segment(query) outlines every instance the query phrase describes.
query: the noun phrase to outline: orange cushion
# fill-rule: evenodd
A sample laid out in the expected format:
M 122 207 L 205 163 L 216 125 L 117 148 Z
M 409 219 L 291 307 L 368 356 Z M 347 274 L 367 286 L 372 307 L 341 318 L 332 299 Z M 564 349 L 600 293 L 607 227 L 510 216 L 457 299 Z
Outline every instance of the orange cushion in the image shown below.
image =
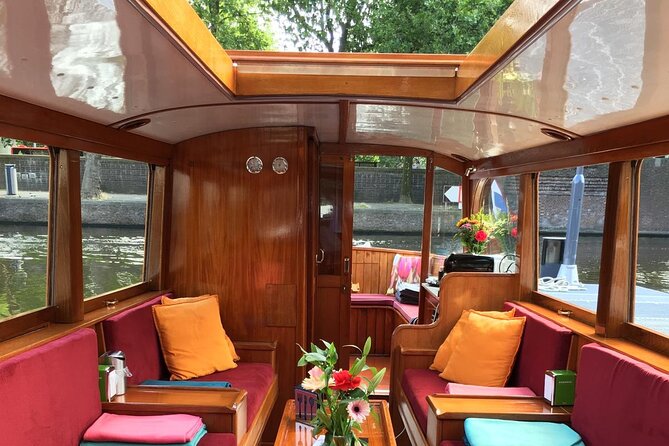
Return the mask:
M 218 302 L 219 297 L 216 295 L 205 294 L 200 296 L 194 297 L 188 297 L 172 299 L 166 296 L 161 296 L 161 303 L 164 305 L 172 305 L 184 303 L 190 303 L 199 301 L 207 298 L 211 296 L 215 296 Z M 226 333 L 226 342 L 235 362 L 240 360 L 240 358 L 237 354 L 233 343 L 229 336 Z M 220 301 L 219 304 L 220 307 Z
M 489 317 L 507 319 L 513 317 L 515 313 L 515 309 L 504 312 L 500 311 L 486 311 L 464 310 L 460 318 L 447 337 L 439 348 L 430 369 L 442 372 L 445 368 L 452 354 L 455 347 L 458 343 L 461 337 L 464 326 L 468 321 L 470 312 Z
M 217 297 L 211 296 L 186 304 L 164 305 L 152 305 L 154 320 L 158 333 L 165 362 L 171 374 L 170 379 L 175 380 L 183 380 L 208 375 L 218 371 L 223 371 L 237 367 L 233 360 L 233 356 L 227 345 L 225 332 L 221 324 Z
M 504 386 L 511 372 L 516 354 L 520 344 L 526 317 L 517 317 L 506 319 L 498 319 L 471 312 L 462 332 L 460 340 L 456 346 L 447 365 L 444 370 L 439 376 L 447 380 L 463 384 L 499 387 Z

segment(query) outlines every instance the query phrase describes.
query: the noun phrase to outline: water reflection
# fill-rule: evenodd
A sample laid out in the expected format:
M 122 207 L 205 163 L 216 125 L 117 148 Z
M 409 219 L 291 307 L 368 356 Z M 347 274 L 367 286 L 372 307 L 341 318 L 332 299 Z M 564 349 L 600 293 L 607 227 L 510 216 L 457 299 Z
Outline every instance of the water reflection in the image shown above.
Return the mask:
M 46 306 L 47 226 L 0 225 L 0 318 L 12 316 Z M 126 228 L 85 228 L 83 230 L 83 256 L 84 296 L 88 297 L 137 283 L 141 281 L 144 255 L 144 229 Z
M 121 32 L 116 20 L 116 10 L 113 0 L 84 0 L 70 3 L 65 9 L 60 2 L 48 2 L 47 12 L 51 28 L 51 53 L 52 57 L 51 82 L 57 95 L 74 99 L 100 109 L 121 113 L 125 112 L 125 85 L 124 76 L 126 65 L 126 59 L 122 52 L 120 42 Z

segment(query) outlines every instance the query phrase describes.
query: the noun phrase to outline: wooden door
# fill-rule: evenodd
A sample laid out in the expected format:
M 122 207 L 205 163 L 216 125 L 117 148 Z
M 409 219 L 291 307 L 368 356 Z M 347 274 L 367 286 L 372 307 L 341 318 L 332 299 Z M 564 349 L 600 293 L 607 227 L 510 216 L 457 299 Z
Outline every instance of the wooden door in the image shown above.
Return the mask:
M 347 157 L 335 155 L 322 155 L 318 169 L 318 201 L 315 208 L 315 217 L 318 221 L 314 256 L 316 281 L 312 320 L 313 341 L 318 343 L 322 339 L 336 343 L 340 357 L 339 366 L 348 369 L 348 358 L 350 351 L 341 347 L 349 343 L 350 296 L 351 274 L 352 238 L 353 170 L 353 162 Z

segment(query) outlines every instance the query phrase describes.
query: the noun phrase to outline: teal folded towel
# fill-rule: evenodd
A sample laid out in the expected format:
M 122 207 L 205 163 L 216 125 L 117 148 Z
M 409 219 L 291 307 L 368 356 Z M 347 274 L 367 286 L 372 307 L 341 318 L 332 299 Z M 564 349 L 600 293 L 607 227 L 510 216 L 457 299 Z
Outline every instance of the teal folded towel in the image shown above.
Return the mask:
M 585 446 L 579 434 L 565 424 L 558 423 L 504 420 L 473 418 L 469 418 L 464 421 L 465 437 L 465 443 L 470 446 Z
M 232 387 L 230 383 L 225 381 L 181 381 L 159 380 L 147 380 L 143 382 L 140 385 L 165 386 L 192 387 L 219 388 L 228 388 Z
M 146 443 L 136 443 L 114 442 L 96 442 L 82 441 L 79 446 L 150 446 Z M 160 446 L 196 446 L 199 442 L 207 433 L 205 426 L 203 426 L 189 442 L 183 443 L 178 443 L 160 444 Z M 156 443 L 150 443 L 150 445 L 156 445 Z

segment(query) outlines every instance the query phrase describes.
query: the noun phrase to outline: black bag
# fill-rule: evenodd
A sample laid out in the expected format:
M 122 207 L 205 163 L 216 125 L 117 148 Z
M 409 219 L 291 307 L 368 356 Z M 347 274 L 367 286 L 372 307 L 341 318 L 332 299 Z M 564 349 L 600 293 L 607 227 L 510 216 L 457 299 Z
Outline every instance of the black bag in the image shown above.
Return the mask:
M 398 289 L 395 294 L 395 298 L 399 303 L 407 304 L 418 305 L 419 301 L 419 291 L 412 289 L 408 287 L 404 287 L 402 288 L 398 287 Z
M 471 254 L 451 254 L 444 262 L 444 270 L 446 273 L 453 272 L 494 272 L 494 258 L 487 256 L 483 256 Z

